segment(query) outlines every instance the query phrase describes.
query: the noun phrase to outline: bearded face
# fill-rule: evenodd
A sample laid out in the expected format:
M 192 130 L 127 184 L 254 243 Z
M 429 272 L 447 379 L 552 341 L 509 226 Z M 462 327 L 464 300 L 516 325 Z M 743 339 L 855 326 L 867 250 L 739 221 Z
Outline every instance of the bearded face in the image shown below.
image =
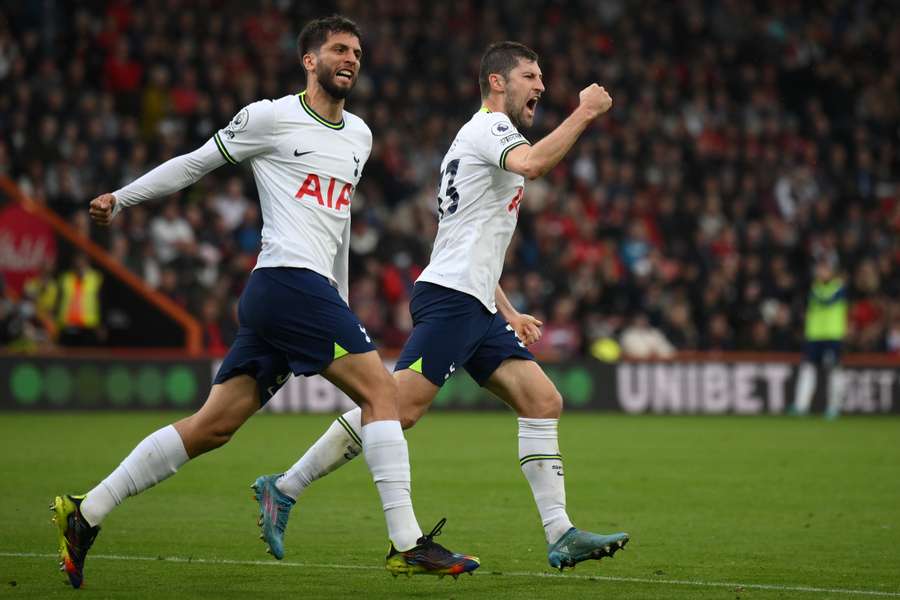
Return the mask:
M 537 63 L 520 59 L 519 64 L 511 70 L 506 80 L 506 91 L 504 99 L 504 111 L 516 128 L 521 129 L 530 127 L 533 123 L 536 105 L 545 88 L 542 82 L 542 74 Z
M 358 78 L 361 54 L 359 39 L 353 34 L 341 32 L 330 34 L 326 41 L 315 54 L 316 60 L 314 75 L 319 85 L 332 97 L 337 100 L 344 100 L 352 90 Z

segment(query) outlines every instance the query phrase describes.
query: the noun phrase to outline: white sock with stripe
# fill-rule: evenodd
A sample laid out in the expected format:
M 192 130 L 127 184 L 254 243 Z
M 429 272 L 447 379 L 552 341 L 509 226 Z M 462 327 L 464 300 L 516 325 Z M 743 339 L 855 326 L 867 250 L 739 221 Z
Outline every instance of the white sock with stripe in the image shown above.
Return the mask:
M 98 485 L 87 493 L 80 507 L 81 513 L 90 525 L 97 526 L 118 505 L 126 498 L 140 493 L 174 474 L 189 459 L 180 435 L 171 424 L 144 438 L 112 473 Z
M 344 465 L 362 452 L 361 427 L 361 409 L 357 407 L 337 418 L 329 428 L 306 452 L 276 483 L 277 488 L 283 493 L 296 500 L 312 482 Z
M 522 470 L 531 487 L 534 498 L 541 517 L 547 542 L 552 543 L 557 540 L 573 526 L 567 514 L 563 467 L 558 445 L 558 419 L 542 419 L 518 418 L 519 431 L 518 435 L 520 464 Z
M 413 510 L 411 498 L 411 479 L 407 444 L 399 421 L 375 421 L 362 426 L 363 452 L 380 496 L 387 524 L 389 538 L 397 550 L 402 551 L 411 549 L 422 535 Z

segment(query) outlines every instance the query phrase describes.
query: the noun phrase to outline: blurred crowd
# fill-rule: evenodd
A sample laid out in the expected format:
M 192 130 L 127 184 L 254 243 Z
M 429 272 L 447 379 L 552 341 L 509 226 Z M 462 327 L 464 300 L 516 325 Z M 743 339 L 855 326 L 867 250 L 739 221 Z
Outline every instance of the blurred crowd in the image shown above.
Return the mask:
M 400 347 L 412 327 L 406 303 L 414 280 L 427 262 L 436 227 L 436 191 L 440 160 L 459 127 L 480 107 L 476 70 L 488 42 L 518 39 L 537 50 L 547 87 L 528 137 L 534 142 L 554 128 L 576 105 L 580 89 L 596 80 L 614 97 L 614 108 L 585 134 L 566 159 L 544 179 L 529 183 L 501 284 L 516 307 L 544 320 L 544 337 L 535 349 L 543 357 L 563 359 L 592 352 L 602 340 L 637 341 L 664 356 L 674 350 L 798 350 L 803 342 L 803 313 L 816 258 L 836 256 L 849 290 L 851 349 L 900 352 L 900 27 L 900 4 L 873 0 L 668 2 L 612 0 L 441 2 L 344 0 L 329 7 L 358 21 L 364 34 L 362 74 L 347 106 L 374 130 L 374 148 L 353 203 L 350 304 L 382 347 Z M 247 102 L 302 91 L 305 82 L 296 57 L 296 36 L 307 19 L 329 13 L 321 2 L 205 0 L 115 0 L 108 2 L 28 2 L 6 7 L 0 17 L 0 174 L 11 176 L 31 196 L 87 229 L 85 203 L 100 193 L 112 191 L 172 156 L 198 148 Z M 182 193 L 124 211 L 111 229 L 90 231 L 111 253 L 151 285 L 186 307 L 203 322 L 208 348 L 222 353 L 234 334 L 235 304 L 260 245 L 260 217 L 252 175 L 240 167 L 223 167 Z

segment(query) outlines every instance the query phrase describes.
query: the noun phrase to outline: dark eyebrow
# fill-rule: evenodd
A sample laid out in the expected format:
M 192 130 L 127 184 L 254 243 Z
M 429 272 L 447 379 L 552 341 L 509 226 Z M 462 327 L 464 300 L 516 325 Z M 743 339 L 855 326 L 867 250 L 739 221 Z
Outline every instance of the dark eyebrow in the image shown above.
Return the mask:
M 336 50 L 339 51 L 352 48 L 348 45 L 340 42 L 335 42 L 332 47 Z M 351 49 L 358 59 L 362 54 L 361 50 L 357 48 Z

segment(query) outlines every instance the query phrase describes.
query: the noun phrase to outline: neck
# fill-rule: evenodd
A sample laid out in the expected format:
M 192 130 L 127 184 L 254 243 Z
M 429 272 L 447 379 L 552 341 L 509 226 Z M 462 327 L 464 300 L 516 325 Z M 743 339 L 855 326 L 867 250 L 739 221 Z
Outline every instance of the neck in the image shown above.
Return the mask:
M 504 100 L 503 96 L 492 94 L 490 96 L 482 101 L 483 106 L 487 107 L 491 112 L 500 112 L 505 114 L 504 104 Z
M 320 86 L 316 84 L 312 84 L 307 87 L 305 95 L 306 103 L 317 113 L 322 117 L 330 121 L 337 122 L 342 119 L 344 100 L 335 99 Z

